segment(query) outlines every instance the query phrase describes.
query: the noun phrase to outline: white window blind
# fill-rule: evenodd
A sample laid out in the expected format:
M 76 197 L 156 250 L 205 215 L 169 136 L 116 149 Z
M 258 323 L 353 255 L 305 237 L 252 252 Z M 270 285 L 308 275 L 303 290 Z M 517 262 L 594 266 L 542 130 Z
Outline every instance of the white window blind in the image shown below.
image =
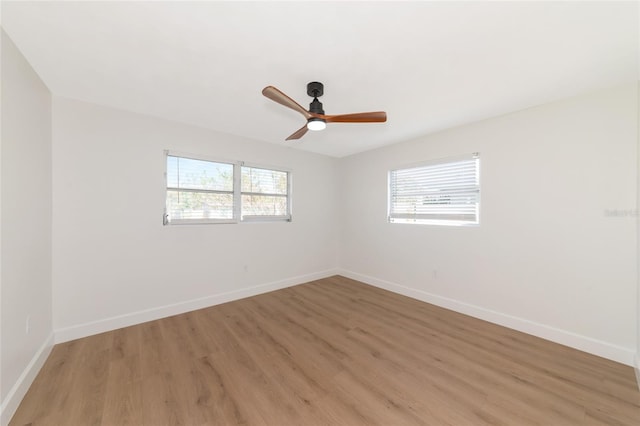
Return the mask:
M 388 218 L 391 223 L 408 223 L 454 225 L 479 224 L 479 194 L 480 190 L 479 173 L 480 162 L 479 155 L 476 153 L 468 156 L 441 160 L 403 169 L 391 170 L 389 174 L 389 207 Z
M 255 167 L 242 166 L 241 179 L 241 210 L 242 220 L 290 220 L 289 172 Z
M 166 203 L 163 224 L 234 223 L 241 221 L 291 221 L 291 172 L 264 167 L 246 166 L 241 162 L 214 161 L 194 156 L 174 153 L 166 151 Z
M 165 222 L 199 223 L 234 220 L 234 164 L 209 161 L 198 159 L 177 156 L 167 155 L 167 168 L 166 177 L 167 185 Z

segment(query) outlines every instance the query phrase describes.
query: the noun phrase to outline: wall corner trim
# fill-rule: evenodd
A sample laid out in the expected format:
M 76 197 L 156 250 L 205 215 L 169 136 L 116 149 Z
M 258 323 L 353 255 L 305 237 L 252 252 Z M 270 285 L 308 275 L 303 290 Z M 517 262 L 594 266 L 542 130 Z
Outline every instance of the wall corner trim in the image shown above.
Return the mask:
M 595 339 L 565 330 L 552 327 L 522 318 L 484 308 L 464 302 L 430 293 L 348 270 L 340 269 L 339 275 L 356 280 L 399 294 L 429 303 L 483 320 L 519 331 L 598 356 L 605 358 L 630 366 L 634 366 L 640 384 L 640 364 L 634 350 Z
M 40 347 L 10 390 L 0 406 L 0 425 L 4 426 L 8 425 L 11 419 L 38 373 L 44 364 L 52 349 L 54 344 L 54 334 L 51 332 Z

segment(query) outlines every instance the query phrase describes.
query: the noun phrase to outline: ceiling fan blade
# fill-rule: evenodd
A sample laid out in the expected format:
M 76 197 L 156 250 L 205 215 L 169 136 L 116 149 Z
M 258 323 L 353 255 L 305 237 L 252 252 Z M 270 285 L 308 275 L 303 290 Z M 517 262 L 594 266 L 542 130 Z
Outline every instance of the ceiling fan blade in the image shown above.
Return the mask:
M 296 111 L 300 113 L 307 119 L 311 118 L 311 114 L 304 108 L 292 99 L 286 95 L 278 89 L 272 86 L 267 86 L 262 90 L 262 94 L 266 97 L 280 104 Z
M 298 130 L 288 137 L 287 136 L 286 140 L 290 140 L 299 139 L 306 134 L 308 129 L 306 123 L 303 127 Z
M 369 112 L 349 114 L 333 115 L 318 115 L 319 118 L 323 118 L 329 123 L 358 123 L 381 122 L 386 122 L 387 118 L 386 112 L 382 111 L 375 112 Z

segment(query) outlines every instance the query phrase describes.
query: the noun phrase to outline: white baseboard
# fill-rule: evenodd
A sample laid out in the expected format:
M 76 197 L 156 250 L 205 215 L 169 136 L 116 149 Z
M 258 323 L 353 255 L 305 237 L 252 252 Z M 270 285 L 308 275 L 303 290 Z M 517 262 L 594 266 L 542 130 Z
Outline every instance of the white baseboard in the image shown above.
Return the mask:
M 309 274 L 303 275 L 232 291 L 208 296 L 200 298 L 112 317 L 55 330 L 55 343 L 60 343 L 141 323 L 179 314 L 216 305 L 288 287 L 324 278 L 338 274 L 338 269 L 332 269 Z
M 5 426 L 8 424 L 35 378 L 45 362 L 50 353 L 54 343 L 54 334 L 50 333 L 33 357 L 8 393 L 0 406 L 0 425 Z
M 407 287 L 394 283 L 351 271 L 340 269 L 338 274 L 352 279 L 403 295 L 468 315 L 532 335 L 567 346 L 605 358 L 634 367 L 635 350 L 630 349 L 571 332 L 477 306 L 420 290 Z M 638 370 L 640 366 L 635 362 L 636 373 L 640 374 Z
M 639 391 L 640 389 L 640 353 L 637 353 L 635 357 L 634 372 L 635 370 L 636 381 Z

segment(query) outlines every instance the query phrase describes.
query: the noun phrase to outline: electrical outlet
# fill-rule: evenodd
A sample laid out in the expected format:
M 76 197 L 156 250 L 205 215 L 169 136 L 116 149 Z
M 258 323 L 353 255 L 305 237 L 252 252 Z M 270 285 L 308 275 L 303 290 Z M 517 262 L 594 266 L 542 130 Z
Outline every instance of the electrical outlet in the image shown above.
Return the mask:
M 30 330 L 30 316 L 31 315 L 27 316 L 26 321 L 26 334 L 29 334 Z

